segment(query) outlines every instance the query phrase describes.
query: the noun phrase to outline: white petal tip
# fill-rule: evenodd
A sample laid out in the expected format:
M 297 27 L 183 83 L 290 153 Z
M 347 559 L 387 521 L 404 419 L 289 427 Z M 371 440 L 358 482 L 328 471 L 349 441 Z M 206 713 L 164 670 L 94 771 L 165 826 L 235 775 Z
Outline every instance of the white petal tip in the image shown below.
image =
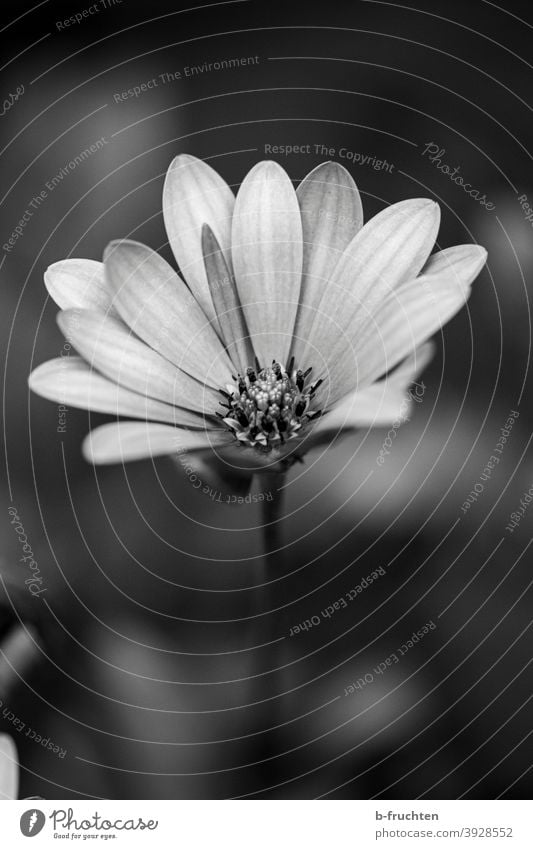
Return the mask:
M 342 175 L 347 179 L 348 183 L 353 183 L 353 179 L 348 169 L 340 163 L 331 160 L 327 160 L 312 169 L 305 177 L 305 181 L 311 181 L 316 178 L 320 178 L 318 182 L 322 182 L 322 177 L 330 177 L 336 182 L 335 175 Z
M 486 249 L 478 245 L 471 245 L 470 248 L 469 258 L 471 263 L 472 263 L 473 269 L 471 273 L 473 280 L 480 273 L 487 261 L 488 253 Z
M 51 264 L 47 268 L 44 273 L 44 277 L 45 283 L 49 280 L 55 275 L 59 272 L 66 270 L 66 264 L 70 261 L 66 260 L 62 260 Z
M 202 162 L 204 161 L 195 156 L 191 154 L 185 153 L 179 154 L 172 160 L 168 169 L 169 170 L 177 168 L 196 163 Z
M 39 394 L 40 377 L 38 373 L 38 368 L 28 375 L 27 381 L 29 389 L 37 394 Z
M 104 250 L 103 255 L 104 262 L 105 262 L 114 257 L 121 254 L 123 250 L 133 251 L 133 250 L 146 252 L 151 250 L 141 243 L 134 240 L 126 239 L 116 239 L 109 242 Z
M 389 209 L 398 208 L 404 208 L 412 213 L 423 213 L 427 214 L 440 215 L 440 207 L 438 203 L 428 198 L 411 198 L 399 202 L 392 205 Z
M 415 199 L 415 204 L 417 204 L 418 211 L 435 216 L 440 216 L 440 207 L 438 203 L 430 199 L 425 198 Z
M 441 212 L 439 204 L 431 199 L 423 198 L 413 199 L 413 205 L 410 209 L 410 214 L 419 222 L 420 226 L 432 232 L 435 238 L 440 224 Z
M 46 361 L 35 368 L 30 374 L 27 379 L 29 389 L 36 394 L 49 400 L 56 400 L 60 401 L 64 391 L 64 387 L 61 382 L 64 378 L 67 370 L 82 362 L 81 358 L 72 356 L 67 358 L 57 358 Z
M 246 180 L 253 179 L 279 179 L 281 178 L 285 180 L 290 179 L 287 173 L 281 164 L 273 160 L 262 160 L 255 165 L 247 174 Z
M 94 464 L 95 462 L 92 455 L 92 445 L 90 437 L 90 433 L 83 441 L 82 446 L 82 455 L 86 462 L 90 464 Z
M 45 281 L 50 280 L 59 274 L 71 273 L 72 274 L 76 272 L 80 265 L 90 265 L 96 270 L 99 266 L 98 262 L 94 260 L 90 260 L 83 258 L 72 258 L 60 260 L 53 263 L 48 266 L 44 273 L 44 277 Z
M 82 455 L 86 462 L 92 465 L 109 465 L 118 462 L 118 459 L 116 453 L 110 454 L 106 453 L 105 448 L 99 444 L 94 444 L 92 431 L 84 439 L 82 443 Z
M 44 363 L 39 366 L 30 373 L 27 380 L 29 389 L 39 395 L 43 394 L 42 393 L 43 386 L 46 382 L 46 371 L 45 366 L 48 364 Z

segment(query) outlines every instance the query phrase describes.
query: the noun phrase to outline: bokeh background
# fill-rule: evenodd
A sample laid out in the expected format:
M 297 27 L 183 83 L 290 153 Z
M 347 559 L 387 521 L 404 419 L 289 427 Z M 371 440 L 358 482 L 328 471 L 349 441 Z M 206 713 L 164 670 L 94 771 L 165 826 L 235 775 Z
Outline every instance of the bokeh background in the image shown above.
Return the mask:
M 11 6 L 3 17 L 1 148 L 2 246 L 34 198 L 71 159 L 103 136 L 106 143 L 43 198 L 11 251 L 1 250 L 0 329 L 4 378 L 1 577 L 0 730 L 15 736 L 21 763 L 21 794 L 58 798 L 518 798 L 531 796 L 532 603 L 531 506 L 512 533 L 506 526 L 533 482 L 531 368 L 532 226 L 518 198 L 525 194 L 533 204 L 530 43 L 533 21 L 528 3 L 339 1 L 176 3 L 107 0 L 75 25 L 57 24 L 92 4 L 47 1 Z M 58 432 L 58 407 L 28 393 L 26 376 L 35 365 L 60 354 L 63 343 L 42 279 L 47 265 L 68 256 L 98 259 L 112 238 L 132 237 L 171 257 L 160 211 L 165 168 L 180 151 L 207 159 L 235 188 L 259 158 L 277 158 L 296 182 L 327 157 L 348 166 L 361 191 L 366 218 L 404 197 L 428 196 L 443 208 L 438 247 L 475 241 L 488 248 L 489 258 L 467 307 L 437 338 L 437 356 L 424 374 L 425 396 L 397 436 L 383 466 L 375 462 L 386 433 L 381 429 L 342 441 L 290 472 L 282 527 L 283 550 L 268 587 L 262 585 L 260 514 L 258 504 L 231 505 L 199 493 L 172 458 L 94 470 L 81 459 L 80 444 L 89 427 L 108 419 L 69 409 L 64 432 Z M 384 572 L 344 610 L 291 638 L 290 628 L 318 614 L 379 567 Z M 33 598 L 9 506 L 18 512 L 42 578 L 43 592 Z M 482 474 L 512 410 L 517 413 L 500 461 L 467 513 L 460 509 Z M 490 210 L 459 187 L 423 153 L 430 142 L 494 206 Z M 372 672 L 429 621 L 436 626 L 381 675 Z M 258 57 L 251 65 L 187 75 L 185 68 L 241 57 Z M 267 157 L 264 145 L 310 145 L 310 153 Z M 136 97 L 117 101 L 115 95 L 156 77 L 160 84 Z M 386 160 L 390 168 L 360 165 L 363 156 Z M 366 681 L 349 696 L 344 689 L 357 680 Z M 314 145 L 326 145 L 333 154 L 316 154 Z

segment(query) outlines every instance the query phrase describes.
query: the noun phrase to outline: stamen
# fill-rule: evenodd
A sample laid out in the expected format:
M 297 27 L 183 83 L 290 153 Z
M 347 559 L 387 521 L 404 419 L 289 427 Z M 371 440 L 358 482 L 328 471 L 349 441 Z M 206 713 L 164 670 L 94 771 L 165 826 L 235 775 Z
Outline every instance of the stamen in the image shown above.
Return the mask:
M 312 369 L 294 371 L 294 356 L 286 372 L 279 361 L 273 360 L 271 366 L 263 369 L 256 358 L 256 369 L 247 368 L 245 376 L 239 374 L 233 378 L 234 391 L 228 383 L 229 392 L 219 390 L 228 403 L 221 406 L 227 407 L 227 412 L 223 418 L 224 423 L 231 429 L 239 443 L 253 447 L 263 453 L 285 444 L 287 440 L 294 439 L 300 435 L 301 428 L 321 414 L 311 409 L 315 390 L 322 381 L 318 381 L 313 385 L 305 388 L 306 380 Z

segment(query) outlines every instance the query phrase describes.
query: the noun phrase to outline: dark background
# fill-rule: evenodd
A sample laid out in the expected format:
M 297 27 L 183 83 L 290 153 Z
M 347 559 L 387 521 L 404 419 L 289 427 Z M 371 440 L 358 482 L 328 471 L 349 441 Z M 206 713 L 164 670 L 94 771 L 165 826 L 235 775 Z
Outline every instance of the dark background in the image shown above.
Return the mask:
M 524 193 L 533 199 L 530 47 L 533 22 L 526 2 L 387 2 L 181 4 L 124 0 L 60 32 L 55 23 L 92 4 L 50 2 L 9 5 L 4 11 L 2 100 L 23 84 L 24 94 L 1 118 L 2 245 L 36 193 L 75 156 L 103 135 L 108 143 L 50 193 L 9 255 L 2 250 L 0 322 L 4 371 L 4 445 L 0 696 L 5 712 L 0 729 L 15 736 L 21 762 L 21 795 L 51 798 L 222 798 L 232 796 L 299 798 L 517 798 L 531 796 L 531 507 L 512 534 L 505 527 L 533 481 L 531 373 L 531 231 L 517 198 Z M 63 342 L 42 280 L 47 264 L 71 256 L 99 259 L 111 238 L 131 236 L 170 256 L 161 214 L 161 192 L 167 164 L 181 151 L 205 158 L 236 188 L 269 144 L 327 144 L 388 160 L 391 172 L 341 160 L 358 182 L 367 219 L 388 204 L 417 195 L 435 198 L 443 211 L 438 247 L 476 241 L 488 248 L 489 262 L 476 283 L 468 306 L 437 339 L 437 356 L 424 375 L 425 397 L 400 432 L 382 469 L 375 464 L 384 430 L 346 440 L 292 472 L 281 531 L 285 547 L 268 588 L 261 588 L 261 519 L 257 505 L 218 504 L 196 490 L 170 458 L 94 470 L 81 457 L 80 442 L 91 426 L 107 419 L 70 409 L 65 434 L 57 433 L 58 407 L 27 392 L 27 376 L 34 366 L 60 353 Z M 171 81 L 124 103 L 112 96 L 166 72 L 242 55 L 260 57 L 257 64 Z M 289 639 L 289 627 L 319 613 L 380 565 L 387 572 L 346 609 L 310 631 Z M 47 590 L 33 599 L 23 583 L 28 575 L 6 508 L 16 506 Z M 381 676 L 346 698 L 343 688 L 369 673 L 429 620 L 438 626 Z M 499 465 L 466 515 L 460 508 L 481 475 L 512 409 L 519 414 Z M 490 213 L 422 155 L 430 141 L 446 151 L 443 158 L 496 206 Z M 278 157 L 295 183 L 326 157 L 313 154 Z M 9 712 L 67 752 L 62 759 L 14 728 Z

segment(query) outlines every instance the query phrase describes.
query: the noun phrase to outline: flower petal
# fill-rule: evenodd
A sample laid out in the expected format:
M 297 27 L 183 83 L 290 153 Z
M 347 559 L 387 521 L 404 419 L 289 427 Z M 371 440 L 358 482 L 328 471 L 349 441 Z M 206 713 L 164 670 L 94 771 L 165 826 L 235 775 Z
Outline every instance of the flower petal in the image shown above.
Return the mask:
M 381 383 L 385 381 L 392 387 L 396 387 L 406 389 L 415 382 L 417 378 L 425 369 L 434 357 L 436 346 L 431 339 L 414 350 L 411 355 L 405 358 Z
M 97 313 L 86 310 L 67 310 L 58 315 L 58 324 L 66 337 L 89 364 L 111 380 L 143 396 L 148 396 L 167 403 L 210 415 L 219 409 L 220 396 L 217 391 L 200 383 L 184 372 L 178 369 L 136 337 L 122 321 Z
M 430 277 L 441 278 L 445 275 L 450 284 L 455 283 L 460 286 L 465 287 L 470 286 L 480 272 L 487 259 L 487 251 L 478 244 L 464 244 L 445 249 L 430 256 L 421 273 L 429 282 Z M 407 285 L 411 285 L 412 281 L 408 281 Z
M 296 319 L 294 336 L 306 340 L 315 316 L 315 312 L 325 287 L 344 251 L 363 225 L 363 214 L 361 200 L 356 184 L 347 169 L 338 163 L 326 162 L 313 169 L 300 184 L 296 192 L 300 207 L 303 232 L 303 273 L 299 307 Z
M 116 311 L 112 305 L 112 295 L 105 280 L 103 263 L 86 259 L 68 259 L 52 264 L 45 272 L 44 279 L 47 290 L 54 301 L 61 309 L 78 308 L 98 310 L 109 314 L 116 315 Z
M 131 422 L 105 424 L 90 432 L 83 442 L 83 453 L 87 461 L 96 464 L 105 464 L 128 461 L 204 449 L 222 444 L 232 438 L 221 431 L 215 433 L 199 431 L 189 431 L 162 424 Z
M 465 245 L 439 252 L 428 262 L 422 275 L 403 284 L 384 301 L 376 312 L 368 332 L 364 335 L 358 356 L 360 364 L 357 377 L 359 382 L 367 383 L 393 367 L 419 345 L 440 329 L 466 302 L 470 294 L 470 286 L 481 270 L 486 260 L 487 252 L 478 245 Z
M 434 345 L 429 342 L 419 348 L 392 373 L 382 380 L 347 396 L 329 412 L 319 419 L 313 430 L 312 442 L 314 437 L 328 431 L 332 437 L 340 430 L 366 426 L 373 427 L 387 425 L 398 419 L 403 422 L 408 418 L 412 403 L 411 399 L 407 394 L 407 390 L 431 359 L 434 352 Z
M 15 745 L 10 736 L 6 734 L 0 734 L 0 799 L 6 799 L 13 800 L 18 798 L 18 775 L 19 771 L 17 751 Z
M 263 368 L 275 359 L 285 366 L 289 355 L 300 292 L 303 250 L 301 217 L 295 192 L 287 173 L 275 162 L 265 161 L 257 164 L 244 179 L 238 194 L 233 217 L 232 240 L 232 255 L 238 293 L 243 307 L 255 352 Z
M 440 216 L 439 208 L 432 200 L 416 199 L 397 203 L 387 208 L 370 220 L 354 238 L 339 261 L 319 304 L 308 342 L 295 348 L 297 362 L 306 361 L 306 352 L 318 350 L 331 368 L 346 351 L 364 328 L 369 316 L 383 299 L 399 285 L 417 274 L 425 263 L 436 238 Z
M 444 288 L 438 293 L 426 291 L 419 293 L 412 288 L 403 293 L 401 309 L 397 303 L 387 305 L 376 319 L 376 340 L 373 346 L 370 342 L 367 351 L 362 351 L 359 357 L 362 365 L 359 380 L 360 385 L 369 384 L 386 371 L 392 368 L 414 349 L 444 326 L 466 303 L 467 295 L 458 291 Z
M 227 264 L 231 267 L 231 224 L 235 198 L 231 189 L 218 173 L 205 162 L 187 154 L 182 154 L 174 159 L 167 172 L 163 193 L 163 214 L 169 241 L 180 270 L 194 295 L 209 320 L 215 321 L 216 313 L 211 298 L 202 256 L 201 241 L 201 230 L 204 222 L 210 226 L 223 250 Z
M 43 363 L 32 372 L 29 378 L 29 387 L 40 396 L 67 406 L 78 407 L 93 412 L 127 416 L 148 420 L 161 421 L 176 425 L 200 428 L 206 427 L 202 417 L 194 413 L 133 392 L 111 381 L 94 371 L 83 359 L 76 357 L 62 357 Z M 210 427 L 216 427 L 214 421 Z
M 436 332 L 465 304 L 470 292 L 470 285 L 478 274 L 486 260 L 486 251 L 478 245 L 464 245 L 443 250 L 432 256 L 425 265 L 423 274 L 400 285 L 367 317 L 367 325 L 358 335 L 347 333 L 351 347 L 338 358 L 335 368 L 335 386 L 331 387 L 329 402 L 333 403 L 356 386 L 365 386 L 392 368 L 426 339 Z
M 219 387 L 227 383 L 231 374 L 231 363 L 215 331 L 192 294 L 178 275 L 162 257 L 144 245 L 130 241 L 112 242 L 105 251 L 104 258 L 106 277 L 114 294 L 114 303 L 120 315 L 129 327 L 150 346 L 191 376 L 214 387 Z
M 222 339 L 229 355 L 240 373 L 244 374 L 247 367 L 254 365 L 254 352 L 243 311 L 239 299 L 234 278 L 227 265 L 219 245 L 210 227 L 206 224 L 203 228 L 202 237 L 202 247 L 207 275 L 212 298 L 216 313 Z

